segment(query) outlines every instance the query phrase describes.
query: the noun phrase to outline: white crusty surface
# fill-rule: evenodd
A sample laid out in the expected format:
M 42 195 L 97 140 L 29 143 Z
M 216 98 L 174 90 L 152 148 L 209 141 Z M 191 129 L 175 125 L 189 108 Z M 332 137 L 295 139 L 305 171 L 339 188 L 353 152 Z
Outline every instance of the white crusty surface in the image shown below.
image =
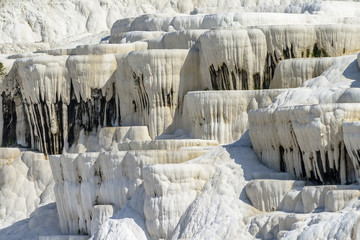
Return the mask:
M 131 1 L 99 0 L 89 1 L 67 0 L 60 2 L 46 0 L 8 1 L 0 2 L 0 55 L 0 60 L 5 66 L 5 76 L 0 76 L 0 144 L 14 146 L 27 146 L 53 154 L 48 162 L 46 155 L 12 148 L 0 148 L 0 240 L 5 239 L 147 239 L 360 239 L 359 223 L 360 189 L 357 183 L 360 178 L 359 106 L 360 55 L 355 55 L 360 49 L 360 2 L 350 1 L 275 0 L 206 1 L 194 0 L 143 0 Z
M 325 58 L 308 58 L 292 59 L 281 61 L 275 70 L 274 76 L 270 84 L 270 88 L 295 88 L 299 87 L 306 81 L 312 78 L 320 76 L 323 72 L 336 63 L 342 60 L 345 57 L 327 57 Z
M 239 139 L 244 132 L 248 129 L 248 111 L 266 107 L 272 103 L 276 96 L 280 94 L 283 90 L 277 89 L 272 90 L 222 91 L 196 91 L 190 92 L 185 96 L 183 117 L 184 127 L 194 138 L 211 139 L 217 140 L 220 144 L 230 143 Z
M 54 181 L 51 174 L 50 164 L 43 154 L 29 151 L 21 151 L 16 148 L 0 148 L 1 163 L 0 176 L 0 228 L 5 228 L 20 220 L 27 218 L 39 207 L 55 201 L 55 198 L 53 190 L 54 185 Z
M 307 81 L 299 88 L 288 90 L 279 95 L 275 102 L 267 108 L 252 112 L 249 116 L 250 128 L 250 134 L 254 148 L 264 163 L 274 168 L 286 170 L 296 176 L 304 176 L 317 179 L 324 182 L 335 180 L 328 171 L 335 171 L 335 175 L 339 178 L 336 182 L 353 182 L 358 176 L 356 161 L 349 159 L 344 153 L 346 148 L 351 149 L 351 144 L 347 148 L 348 140 L 343 141 L 350 134 L 344 133 L 342 126 L 344 122 L 358 121 L 358 102 L 360 101 L 358 89 L 358 79 L 360 79 L 360 72 L 356 55 L 350 55 L 331 67 L 318 77 Z

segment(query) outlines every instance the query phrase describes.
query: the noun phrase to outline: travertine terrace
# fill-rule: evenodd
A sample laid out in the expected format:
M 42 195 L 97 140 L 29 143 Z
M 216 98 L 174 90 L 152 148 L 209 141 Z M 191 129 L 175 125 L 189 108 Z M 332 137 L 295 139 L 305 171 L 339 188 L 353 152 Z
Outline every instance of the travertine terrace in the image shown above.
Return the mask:
M 0 162 L 0 239 L 147 239 L 360 239 L 360 185 L 360 3 L 356 1 L 266 0 L 215 1 L 202 2 L 192 0 L 184 1 L 142 0 L 135 2 L 110 0 L 72 1 L 31 0 L 0 3 Z

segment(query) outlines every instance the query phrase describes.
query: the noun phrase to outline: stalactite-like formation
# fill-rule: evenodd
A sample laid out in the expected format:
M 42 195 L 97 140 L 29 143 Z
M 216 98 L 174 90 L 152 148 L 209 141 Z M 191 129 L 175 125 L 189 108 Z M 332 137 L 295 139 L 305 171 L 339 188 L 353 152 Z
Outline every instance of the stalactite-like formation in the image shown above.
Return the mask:
M 255 150 L 264 163 L 275 169 L 288 172 L 297 177 L 302 177 L 323 183 L 339 183 L 343 184 L 355 182 L 358 177 L 358 167 L 353 145 L 350 140 L 352 136 L 348 129 L 353 129 L 350 123 L 343 128 L 343 122 L 359 121 L 359 114 L 360 110 L 358 106 L 359 96 L 357 88 L 321 88 L 322 90 L 312 89 L 313 84 L 318 85 L 318 81 L 322 81 L 323 86 L 333 86 L 340 82 L 345 86 L 354 84 L 352 77 L 360 72 L 354 55 L 346 58 L 332 67 L 321 76 L 307 82 L 300 88 L 286 91 L 268 108 L 254 111 L 249 114 L 250 136 Z
M 187 92 L 194 90 L 259 90 L 269 88 L 279 62 L 285 59 L 300 58 L 315 58 L 329 56 L 338 56 L 360 50 L 359 42 L 350 40 L 357 37 L 360 31 L 358 25 L 351 26 L 344 24 L 322 25 L 269 25 L 271 21 L 279 22 L 268 15 L 249 14 L 248 16 L 265 25 L 246 27 L 250 24 L 245 18 L 243 13 L 226 15 L 221 14 L 171 17 L 146 15 L 142 17 L 125 19 L 115 23 L 112 30 L 113 42 L 119 40 L 120 44 L 83 45 L 72 49 L 46 50 L 36 54 L 19 57 L 13 64 L 12 74 L 6 82 L 14 82 L 12 90 L 7 90 L 2 94 L 3 120 L 4 126 L 10 126 L 3 133 L 3 145 L 15 145 L 29 146 L 48 154 L 55 154 L 70 150 L 72 145 L 82 142 L 103 127 L 141 125 L 148 126 L 150 137 L 154 140 L 158 135 L 173 133 L 177 128 L 190 129 L 184 120 L 184 99 Z M 221 126 L 224 121 L 229 126 L 242 121 L 241 127 L 235 127 L 234 136 L 224 139 L 224 127 L 205 129 L 199 125 L 192 128 L 189 133 L 204 139 L 208 138 L 225 142 L 233 141 L 243 133 L 247 125 L 247 111 L 259 107 L 259 100 L 251 100 L 239 121 L 235 116 L 217 117 L 217 121 Z M 306 167 L 303 163 L 297 166 L 287 164 L 288 149 L 285 143 L 274 146 L 279 162 L 279 169 L 300 172 Z M 324 173 L 313 171 L 313 178 L 322 180 L 319 176 L 328 174 L 326 163 L 321 161 Z M 220 107 L 210 114 L 210 119 L 221 114 Z M 312 159 L 325 159 L 326 155 L 319 154 L 315 152 Z M 308 24 L 316 21 L 311 17 L 302 20 Z M 209 126 L 208 120 L 195 120 L 204 125 Z M 271 102 L 263 101 L 267 103 L 260 107 L 265 107 Z M 241 22 L 245 27 L 236 26 Z M 338 173 L 328 173 L 332 176 Z
M 149 197 L 148 202 L 153 197 L 150 187 L 153 181 L 152 177 L 153 171 L 143 169 L 150 164 L 174 164 L 183 162 L 203 154 L 203 152 L 199 151 L 184 150 L 176 151 L 157 150 L 155 151 L 150 150 L 146 151 L 125 151 L 96 153 L 69 154 L 52 156 L 50 158 L 51 167 L 54 174 L 55 186 L 55 191 L 62 232 L 68 234 L 89 234 L 93 220 L 92 214 L 93 208 L 97 205 L 111 205 L 119 209 L 123 207 L 139 188 L 143 187 L 143 182 L 146 186 L 145 189 Z M 200 168 L 197 168 L 193 177 L 199 176 L 199 172 Z M 203 178 L 198 179 L 201 188 L 204 182 Z M 158 174 L 165 175 L 164 171 L 157 171 Z M 166 236 L 167 232 L 163 230 L 160 234 Z M 181 175 L 178 176 L 183 180 L 186 179 Z M 177 182 L 174 178 L 174 186 Z M 169 206 L 164 202 L 164 206 Z M 197 191 L 200 190 L 198 186 Z

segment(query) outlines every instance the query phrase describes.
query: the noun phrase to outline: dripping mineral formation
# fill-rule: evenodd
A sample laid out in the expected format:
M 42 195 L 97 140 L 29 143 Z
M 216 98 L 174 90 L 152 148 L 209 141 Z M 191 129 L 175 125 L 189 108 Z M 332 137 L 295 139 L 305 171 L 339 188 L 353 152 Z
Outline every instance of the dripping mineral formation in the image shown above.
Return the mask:
M 142 0 L 135 2 L 104 0 L 78 2 L 66 0 L 61 3 L 45 0 L 0 2 L 0 146 L 0 239 L 155 239 L 359 239 L 360 165 L 360 3 L 355 1 L 266 0 L 216 1 L 154 1 Z

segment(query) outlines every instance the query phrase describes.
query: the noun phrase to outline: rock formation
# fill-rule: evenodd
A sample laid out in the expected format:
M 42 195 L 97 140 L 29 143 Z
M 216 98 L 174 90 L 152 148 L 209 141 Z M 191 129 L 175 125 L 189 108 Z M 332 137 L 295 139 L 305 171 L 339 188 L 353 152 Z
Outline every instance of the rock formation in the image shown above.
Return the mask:
M 250 239 L 254 238 L 269 239 L 358 239 L 360 159 L 359 127 L 360 35 L 359 1 L 262 1 L 242 0 L 237 2 L 161 1 L 140 0 L 136 3 L 108 0 L 95 1 L 90 4 L 67 0 L 61 4 L 45 0 L 0 3 L 0 64 L 0 146 L 0 239 Z

